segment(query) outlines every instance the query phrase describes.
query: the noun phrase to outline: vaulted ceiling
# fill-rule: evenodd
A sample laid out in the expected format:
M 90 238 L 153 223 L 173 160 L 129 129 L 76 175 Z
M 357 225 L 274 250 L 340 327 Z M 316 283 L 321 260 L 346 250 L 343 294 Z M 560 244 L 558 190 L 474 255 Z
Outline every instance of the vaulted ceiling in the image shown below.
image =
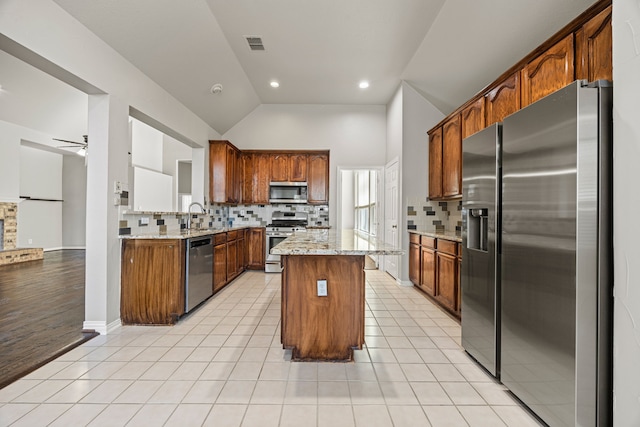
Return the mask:
M 386 104 L 404 79 L 446 115 L 591 5 L 595 0 L 249 0 L 111 0 L 107 1 L 53 0 L 221 134 L 225 132 L 260 104 Z M 261 36 L 265 51 L 251 51 L 245 36 Z M 222 84 L 222 93 L 211 94 L 213 84 Z M 369 89 L 359 89 L 358 84 L 362 79 L 370 82 Z M 277 90 L 269 86 L 272 79 L 281 83 Z

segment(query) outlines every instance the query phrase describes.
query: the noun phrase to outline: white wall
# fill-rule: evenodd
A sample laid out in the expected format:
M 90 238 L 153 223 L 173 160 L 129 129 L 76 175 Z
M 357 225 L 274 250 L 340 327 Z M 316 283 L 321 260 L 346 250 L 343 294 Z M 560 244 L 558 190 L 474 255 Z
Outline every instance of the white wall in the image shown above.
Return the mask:
M 326 105 L 277 105 L 269 104 L 260 106 L 223 135 L 223 139 L 229 140 L 240 149 L 330 149 L 330 197 L 329 204 L 331 225 L 336 226 L 337 166 L 382 166 L 385 162 L 385 137 L 386 133 L 385 106 Z
M 402 107 L 403 93 L 402 84 L 387 105 L 386 124 L 386 145 L 385 164 L 397 158 L 397 159 L 401 160 L 402 154 L 402 131 L 403 121 L 402 117 L 403 111 Z
M 133 194 L 133 199 L 132 208 L 137 211 L 171 212 L 176 211 L 173 200 L 174 177 L 147 169 L 134 167 L 134 180 L 135 186 Z
M 63 156 L 62 181 L 62 197 L 64 201 L 62 204 L 62 246 L 65 248 L 84 248 L 86 236 L 86 200 L 87 186 L 85 158 L 73 155 L 75 156 Z
M 415 197 L 422 197 L 426 199 L 428 192 L 428 138 L 427 131 L 444 118 L 443 114 L 406 82 L 403 82 L 396 93 L 387 106 L 387 162 L 398 157 L 400 168 L 399 191 L 399 240 L 401 248 L 406 252 L 400 257 L 399 268 L 399 280 L 406 284 L 410 283 L 408 277 L 408 252 L 409 246 L 407 230 L 407 199 Z
M 613 26 L 614 138 L 614 289 L 615 306 L 614 311 L 614 425 L 618 427 L 636 426 L 640 425 L 640 329 L 640 251 L 637 241 L 640 236 L 640 224 L 638 220 L 640 209 L 640 198 L 638 190 L 640 171 L 638 164 L 640 157 L 640 45 L 640 3 L 636 0 L 613 0 Z
M 162 167 L 162 173 L 173 176 L 172 185 L 172 200 L 173 210 L 177 212 L 177 203 L 176 196 L 178 191 L 177 187 L 179 180 L 183 180 L 185 178 L 177 176 L 179 172 L 177 169 L 177 160 L 192 160 L 192 148 L 163 133 Z M 188 188 L 191 188 L 191 174 L 188 177 Z M 191 171 L 190 166 L 188 171 Z
M 341 170 L 341 177 L 342 184 L 341 193 L 341 212 L 337 213 L 341 217 L 340 228 L 345 229 L 351 229 L 355 227 L 354 218 L 355 213 L 354 200 L 354 170 Z
M 85 326 L 105 333 L 119 322 L 120 262 L 120 241 L 118 237 L 119 208 L 113 204 L 113 181 L 128 182 L 128 129 L 129 113 L 132 108 L 161 123 L 202 148 L 194 159 L 194 165 L 201 170 L 194 171 L 195 188 L 204 196 L 208 176 L 205 172 L 207 140 L 219 138 L 219 134 L 133 65 L 126 60 L 51 0 L 3 0 L 1 4 L 0 25 L 3 36 L 16 43 L 14 54 L 25 59 L 34 54 L 44 59 L 38 63 L 47 72 L 58 75 L 66 81 L 93 94 L 89 97 L 88 132 L 91 148 L 87 173 L 87 260 L 86 264 L 87 288 L 85 303 Z
M 402 246 L 406 253 L 401 257 L 400 270 L 400 278 L 404 284 L 410 284 L 408 272 L 408 262 L 409 242 L 407 228 L 408 219 L 407 208 L 409 198 L 427 198 L 428 192 L 428 138 L 427 131 L 444 118 L 443 114 L 406 82 L 402 82 L 402 164 L 401 174 L 402 189 L 400 194 L 402 203 L 399 228 Z
M 131 141 L 132 165 L 142 167 L 162 173 L 163 161 L 163 134 L 159 131 L 144 123 L 132 118 L 131 121 Z
M 25 200 L 19 204 L 17 220 L 18 224 L 17 247 L 40 247 L 46 250 L 59 249 L 62 245 L 62 202 L 38 201 Z M 20 191 L 20 196 L 43 199 L 62 200 L 62 155 L 24 146 L 20 146 L 20 167 L 19 181 Z

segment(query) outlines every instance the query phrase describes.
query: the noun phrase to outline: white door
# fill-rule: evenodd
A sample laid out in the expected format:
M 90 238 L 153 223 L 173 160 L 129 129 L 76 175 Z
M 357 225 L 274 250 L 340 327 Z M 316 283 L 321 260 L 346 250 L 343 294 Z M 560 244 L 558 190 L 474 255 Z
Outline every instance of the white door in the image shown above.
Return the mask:
M 399 243 L 398 222 L 398 184 L 398 176 L 399 170 L 398 165 L 398 161 L 395 160 L 386 165 L 385 172 L 385 242 L 393 245 L 397 247 Z M 399 256 L 386 256 L 384 262 L 384 270 L 396 279 L 398 276 L 398 270 Z

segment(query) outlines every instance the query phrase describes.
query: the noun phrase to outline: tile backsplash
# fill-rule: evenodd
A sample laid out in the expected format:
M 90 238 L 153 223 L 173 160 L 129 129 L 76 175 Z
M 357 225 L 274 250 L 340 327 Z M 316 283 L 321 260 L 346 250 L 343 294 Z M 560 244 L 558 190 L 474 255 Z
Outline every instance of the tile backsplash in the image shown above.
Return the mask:
M 455 201 L 431 201 L 424 198 L 407 198 L 407 230 L 413 230 L 435 232 L 454 232 L 458 235 L 461 235 L 462 223 L 461 212 L 463 203 L 459 200 Z
M 272 211 L 301 211 L 309 213 L 309 225 L 324 226 L 329 226 L 329 210 L 327 205 L 305 205 L 284 204 L 280 205 L 237 205 L 233 206 L 219 205 L 211 205 L 207 213 L 166 213 L 138 212 L 122 213 L 119 227 L 119 235 L 164 234 L 171 234 L 187 227 L 187 222 L 190 218 L 192 228 L 217 228 L 237 226 L 265 226 L 271 222 Z

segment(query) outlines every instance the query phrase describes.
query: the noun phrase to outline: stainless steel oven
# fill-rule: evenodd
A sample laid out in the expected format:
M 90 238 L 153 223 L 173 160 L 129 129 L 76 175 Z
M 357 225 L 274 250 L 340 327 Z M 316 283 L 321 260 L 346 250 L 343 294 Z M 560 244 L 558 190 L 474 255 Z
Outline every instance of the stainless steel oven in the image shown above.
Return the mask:
M 270 253 L 271 249 L 294 233 L 291 231 L 287 232 L 277 231 L 266 231 L 266 245 L 265 272 L 282 272 L 281 264 L 280 255 L 274 255 Z
M 295 232 L 304 232 L 308 223 L 308 214 L 303 212 L 287 212 L 277 211 L 272 214 L 272 223 L 266 226 L 265 252 L 266 252 L 265 272 L 273 273 L 272 272 L 278 273 L 282 271 L 280 255 L 271 254 L 271 249 L 291 235 Z

